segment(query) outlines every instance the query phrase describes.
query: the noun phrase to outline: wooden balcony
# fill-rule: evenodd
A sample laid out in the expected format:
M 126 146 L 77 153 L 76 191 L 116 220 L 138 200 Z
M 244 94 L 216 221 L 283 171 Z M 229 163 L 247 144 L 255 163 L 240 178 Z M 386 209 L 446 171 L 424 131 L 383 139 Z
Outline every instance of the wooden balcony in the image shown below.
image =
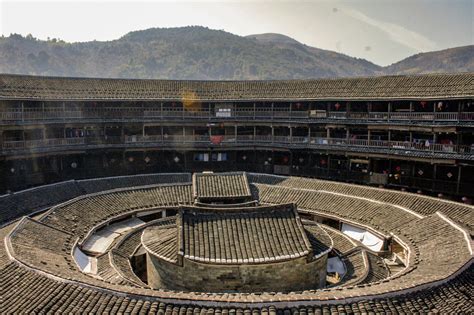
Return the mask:
M 241 108 L 234 109 L 225 115 L 211 110 L 184 110 L 180 108 L 152 108 L 130 107 L 117 108 L 113 107 L 104 107 L 91 109 L 73 110 L 56 110 L 26 109 L 22 111 L 0 111 L 0 123 L 5 124 L 16 122 L 63 121 L 77 120 L 82 121 L 105 121 L 110 120 L 117 121 L 150 120 L 240 120 L 246 121 L 251 120 L 306 120 L 310 121 L 325 120 L 347 120 L 372 123 L 380 121 L 385 122 L 391 121 L 396 122 L 474 122 L 474 113 L 466 112 L 356 112 L 334 111 L 293 110 L 273 108 L 261 108 L 251 109 Z
M 85 145 L 85 138 L 60 138 L 58 139 L 44 139 L 36 140 L 14 141 L 4 141 L 2 146 L 4 150 L 26 149 L 30 148 L 47 147 L 52 147 L 78 145 Z
M 125 147 L 146 147 L 150 145 L 165 147 L 173 146 L 192 147 L 209 147 L 258 146 L 292 148 L 297 149 L 341 150 L 365 153 L 394 154 L 405 156 L 431 157 L 453 159 L 457 158 L 474 160 L 474 146 L 447 144 L 425 144 L 395 141 L 368 140 L 356 139 L 277 136 L 265 135 L 238 135 L 214 136 L 192 135 L 156 135 L 152 136 L 134 135 L 135 136 L 97 137 L 91 138 L 87 137 L 77 138 L 48 139 L 19 141 L 2 141 L 2 154 L 15 154 L 15 151 L 52 148 L 58 150 L 72 146 L 80 147 L 97 148 L 112 146 Z

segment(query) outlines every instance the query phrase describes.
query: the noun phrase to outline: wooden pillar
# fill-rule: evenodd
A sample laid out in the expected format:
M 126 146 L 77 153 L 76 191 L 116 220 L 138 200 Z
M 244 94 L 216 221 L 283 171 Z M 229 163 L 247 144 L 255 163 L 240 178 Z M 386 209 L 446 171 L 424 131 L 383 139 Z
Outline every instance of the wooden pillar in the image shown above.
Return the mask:
M 289 154 L 290 152 L 289 167 L 289 171 L 290 175 L 292 174 L 293 164 L 293 153 L 290 149 Z
M 391 104 L 389 101 L 388 106 L 388 121 L 390 121 L 391 108 Z
M 457 105 L 458 105 L 457 108 L 457 116 L 456 120 L 458 120 L 459 122 L 460 118 L 460 115 L 463 111 L 463 102 L 461 101 L 459 101 Z
M 329 139 L 330 137 L 330 128 L 326 127 L 327 133 L 326 137 Z
M 183 163 L 184 171 L 187 171 L 187 151 L 183 151 Z
M 461 182 L 461 174 L 462 168 L 459 164 L 458 168 L 457 185 L 456 189 L 456 193 L 459 194 L 460 190 Z

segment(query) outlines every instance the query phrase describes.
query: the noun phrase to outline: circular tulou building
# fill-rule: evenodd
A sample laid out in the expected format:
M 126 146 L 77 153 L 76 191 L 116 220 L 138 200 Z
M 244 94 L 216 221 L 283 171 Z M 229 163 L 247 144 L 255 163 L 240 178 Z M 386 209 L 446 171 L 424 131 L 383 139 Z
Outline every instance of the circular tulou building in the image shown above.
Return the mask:
M 474 272 L 473 261 L 474 207 L 470 204 L 474 174 L 472 147 L 474 80 L 473 74 L 443 75 L 291 81 L 214 82 L 53 78 L 0 75 L 0 188 L 5 192 L 0 197 L 0 313 L 222 315 L 409 314 L 473 313 Z M 182 99 L 183 93 L 193 91 L 193 100 Z

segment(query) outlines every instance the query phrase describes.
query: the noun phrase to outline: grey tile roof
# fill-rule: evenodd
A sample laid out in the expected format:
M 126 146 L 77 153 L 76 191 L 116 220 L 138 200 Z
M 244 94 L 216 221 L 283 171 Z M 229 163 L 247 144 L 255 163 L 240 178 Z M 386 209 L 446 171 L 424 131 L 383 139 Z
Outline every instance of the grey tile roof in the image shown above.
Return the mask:
M 366 278 L 368 271 L 369 266 L 367 264 L 367 253 L 365 250 L 357 249 L 343 256 L 342 259 L 346 267 L 346 273 L 342 279 L 340 285 L 345 287 L 350 286 L 356 285 L 362 282 Z
M 28 219 L 22 220 L 11 236 L 12 254 L 19 263 L 12 261 L 4 255 L 6 242 L 1 241 L 0 252 L 0 310 L 7 313 L 57 312 L 62 313 L 119 313 L 158 312 L 171 314 L 202 312 L 208 314 L 298 314 L 342 312 L 351 313 L 429 313 L 469 313 L 473 307 L 471 294 L 474 290 L 474 267 L 468 239 L 461 229 L 437 213 L 418 217 L 398 207 L 373 207 L 366 203 L 371 196 L 360 197 L 360 186 L 346 185 L 343 192 L 340 187 L 325 184 L 319 189 L 327 192 L 311 191 L 311 187 L 298 190 L 294 180 L 291 187 L 280 187 L 255 184 L 256 189 L 268 189 L 261 197 L 268 201 L 281 202 L 288 200 L 302 202 L 313 214 L 323 210 L 326 214 L 348 218 L 359 223 L 392 233 L 410 248 L 409 267 L 401 273 L 382 280 L 378 269 L 374 275 L 374 282 L 351 286 L 282 294 L 268 292 L 261 294 L 195 294 L 188 292 L 169 292 L 109 283 L 86 275 L 77 270 L 69 254 L 75 239 L 84 233 L 78 226 L 88 228 L 96 222 L 109 220 L 112 215 L 133 208 L 134 204 L 145 205 L 176 205 L 179 198 L 170 199 L 168 190 L 162 189 L 162 195 L 152 188 L 117 191 L 102 194 L 99 199 L 91 199 L 92 204 L 81 213 L 80 208 L 59 207 L 48 213 L 38 222 Z M 128 254 L 136 248 L 136 235 L 117 249 L 122 258 L 121 262 L 126 267 Z M 332 191 L 338 193 L 340 198 L 317 198 Z M 180 185 L 188 187 L 182 191 L 192 202 L 190 185 Z M 297 303 L 292 309 L 286 307 L 289 301 Z M 353 195 L 349 203 L 344 194 Z M 4 227 L 0 235 L 5 237 L 3 230 L 11 227 Z M 361 266 L 355 260 L 352 266 Z M 315 185 L 320 185 L 319 181 L 313 180 Z M 43 235 L 53 235 L 46 239 Z M 438 206 L 444 204 L 440 199 Z M 89 204 L 81 203 L 81 207 Z M 111 209 L 118 206 L 118 210 Z
M 474 206 L 463 204 L 456 202 L 410 193 L 376 188 L 363 185 L 357 185 L 316 179 L 293 177 L 274 176 L 266 174 L 254 174 L 248 173 L 249 183 L 261 183 L 292 188 L 335 192 L 341 194 L 371 199 L 395 206 L 404 208 L 422 216 L 433 214 L 439 211 L 445 214 L 451 219 L 463 226 L 474 236 Z
M 175 207 L 181 204 L 192 204 L 191 184 L 174 184 L 172 185 L 145 186 L 135 189 L 119 189 L 82 197 L 71 202 L 52 208 L 46 216 L 41 219 L 41 221 L 60 229 L 70 231 L 78 237 L 82 239 L 92 227 L 104 220 L 104 218 L 109 218 L 139 209 L 143 210 L 166 206 Z
M 361 283 L 369 283 L 379 281 L 384 279 L 390 276 L 390 272 L 388 268 L 384 262 L 382 258 L 368 251 L 367 250 L 366 256 L 367 254 L 368 270 L 367 275 Z
M 321 225 L 321 228 L 327 232 L 332 240 L 334 249 L 340 254 L 342 255 L 347 252 L 353 249 L 357 246 L 361 245 L 361 243 L 354 240 L 344 234 L 340 231 L 326 225 Z
M 175 173 L 169 174 L 163 173 L 161 174 L 149 174 L 130 176 L 123 176 L 81 180 L 72 180 L 33 188 L 11 194 L 0 196 L 0 225 L 4 224 L 23 215 L 28 215 L 36 211 L 42 210 L 82 195 L 120 188 L 129 187 L 136 187 L 156 184 L 187 183 L 191 183 L 191 173 Z
M 161 80 L 99 79 L 85 78 L 43 77 L 0 74 L 0 98 L 9 99 L 19 98 L 30 99 L 79 100 L 118 100 L 125 99 L 148 100 L 180 100 L 186 97 L 202 100 L 287 100 L 310 99 L 379 99 L 402 98 L 430 98 L 472 97 L 474 93 L 474 76 L 471 72 L 457 74 L 434 74 L 410 76 L 392 76 L 357 78 L 320 79 L 312 80 L 268 81 L 183 81 Z
M 276 306 L 273 302 L 263 305 L 255 305 L 241 306 L 230 303 L 223 305 L 197 305 L 176 302 L 170 303 L 160 299 L 128 295 L 121 295 L 76 284 L 61 282 L 21 267 L 13 262 L 0 270 L 0 293 L 3 299 L 0 300 L 0 310 L 5 313 L 91 313 L 98 314 L 105 313 L 116 314 L 120 313 L 141 314 L 196 314 L 219 315 L 282 315 L 337 314 L 354 314 L 371 313 L 376 314 L 447 313 L 468 314 L 473 312 L 472 293 L 474 289 L 474 266 L 469 268 L 454 279 L 440 286 L 392 298 L 375 298 L 352 302 L 341 300 L 331 304 L 313 305 L 305 304 L 294 307 Z
M 228 173 L 193 173 L 193 192 L 194 196 L 197 200 L 210 199 L 216 199 L 243 198 L 250 199 L 251 193 L 245 172 L 230 172 Z
M 191 173 L 160 173 L 158 174 L 149 174 L 126 176 L 122 176 L 92 179 L 80 180 L 76 181 L 77 183 L 85 193 L 92 193 L 124 187 L 134 187 L 158 184 L 185 183 L 191 183 Z
M 324 253 L 327 253 L 333 248 L 334 244 L 329 234 L 318 224 L 314 222 L 306 220 L 302 220 L 306 234 L 313 250 L 313 255 L 316 256 L 320 255 Z
M 260 263 L 273 261 L 286 260 L 307 255 L 311 252 L 311 247 L 293 203 L 275 206 L 219 210 L 212 208 L 183 208 L 179 211 L 182 216 L 182 247 L 186 258 L 193 260 L 226 263 Z
M 147 251 L 160 258 L 169 262 L 176 263 L 178 256 L 178 230 L 175 224 L 163 226 L 155 226 L 149 227 L 143 231 L 142 240 L 142 244 L 147 250 Z

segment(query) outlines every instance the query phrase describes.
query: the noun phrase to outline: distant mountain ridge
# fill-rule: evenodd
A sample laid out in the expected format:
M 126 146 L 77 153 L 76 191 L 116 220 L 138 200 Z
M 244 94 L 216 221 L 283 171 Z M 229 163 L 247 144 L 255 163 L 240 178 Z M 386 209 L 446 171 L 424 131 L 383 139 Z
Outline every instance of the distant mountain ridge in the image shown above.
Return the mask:
M 474 72 L 474 45 L 460 47 L 447 49 L 438 51 L 416 54 L 391 65 L 385 68 L 385 72 L 388 74 L 415 74 L 430 73 L 453 72 Z
M 54 39 L 46 41 L 38 40 L 30 36 L 24 37 L 16 34 L 0 38 L 0 73 L 10 73 L 40 75 L 88 77 L 217 80 L 295 79 L 366 76 L 393 74 L 413 74 L 435 72 L 459 72 L 474 71 L 474 45 L 415 55 L 387 67 L 381 67 L 366 60 L 352 57 L 332 51 L 307 46 L 285 35 L 272 33 L 251 35 L 243 37 L 226 32 L 197 26 L 176 28 L 156 28 L 130 32 L 116 40 L 100 42 L 96 41 L 77 43 L 68 43 Z

